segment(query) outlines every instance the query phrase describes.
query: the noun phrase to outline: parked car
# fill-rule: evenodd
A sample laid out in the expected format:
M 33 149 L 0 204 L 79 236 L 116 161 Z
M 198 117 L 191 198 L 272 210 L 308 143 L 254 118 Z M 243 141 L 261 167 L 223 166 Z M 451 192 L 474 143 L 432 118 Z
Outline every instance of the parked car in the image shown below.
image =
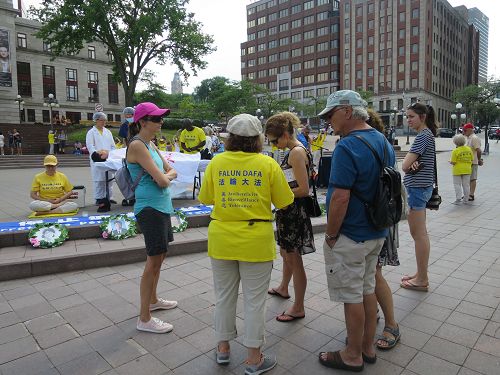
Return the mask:
M 446 138 L 454 138 L 452 137 L 456 134 L 455 133 L 454 129 L 448 128 L 438 128 L 437 132 L 437 136 L 439 137 Z
M 500 128 L 500 126 L 493 126 L 489 128 L 488 133 L 488 138 L 491 139 L 499 139 L 499 135 L 497 130 L 499 130 Z

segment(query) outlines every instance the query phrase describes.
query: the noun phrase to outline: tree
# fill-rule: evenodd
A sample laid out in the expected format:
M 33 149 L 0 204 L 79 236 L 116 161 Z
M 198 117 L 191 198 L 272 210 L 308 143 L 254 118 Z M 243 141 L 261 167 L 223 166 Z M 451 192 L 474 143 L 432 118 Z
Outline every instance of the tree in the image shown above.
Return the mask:
M 201 24 L 194 19 L 194 14 L 188 13 L 185 6 L 190 0 L 43 0 L 41 8 L 31 8 L 30 12 L 43 25 L 35 36 L 49 43 L 54 57 L 79 52 L 85 44 L 94 41 L 100 42 L 108 48 L 108 52 L 114 59 L 114 73 L 116 78 L 122 85 L 125 93 L 126 105 L 132 105 L 135 91 L 141 73 L 150 62 L 155 61 L 162 65 L 169 61 L 173 62 L 185 78 L 189 77 L 191 71 L 195 74 L 207 65 L 203 57 L 215 50 L 212 36 L 201 33 Z
M 477 122 L 481 125 L 486 125 L 495 121 L 500 115 L 500 109 L 498 109 L 492 101 L 496 97 L 500 94 L 500 81 L 488 81 L 480 86 L 472 85 L 468 86 L 461 90 L 456 92 L 453 96 L 453 99 L 458 102 L 462 103 L 473 121 Z

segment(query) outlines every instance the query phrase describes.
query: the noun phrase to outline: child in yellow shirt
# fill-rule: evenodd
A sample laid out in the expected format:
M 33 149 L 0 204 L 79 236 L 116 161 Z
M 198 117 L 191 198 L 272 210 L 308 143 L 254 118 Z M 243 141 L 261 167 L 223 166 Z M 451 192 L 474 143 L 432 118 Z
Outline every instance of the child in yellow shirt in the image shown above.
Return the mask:
M 459 134 L 454 136 L 453 141 L 456 146 L 456 148 L 452 151 L 450 163 L 452 166 L 453 180 L 456 196 L 455 204 L 462 202 L 467 204 L 470 191 L 470 180 L 472 169 L 473 154 L 471 148 L 465 145 L 467 141 L 465 135 Z

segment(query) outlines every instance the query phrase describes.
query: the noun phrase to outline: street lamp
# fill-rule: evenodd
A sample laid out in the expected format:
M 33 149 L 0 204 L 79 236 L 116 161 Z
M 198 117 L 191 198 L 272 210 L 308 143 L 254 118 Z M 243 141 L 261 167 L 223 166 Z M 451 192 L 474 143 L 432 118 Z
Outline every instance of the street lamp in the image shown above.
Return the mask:
M 42 105 L 49 108 L 49 113 L 51 130 L 53 130 L 52 113 L 52 108 L 59 108 L 60 106 L 57 99 L 54 98 L 54 94 L 50 93 Z
M 17 95 L 16 99 L 14 100 L 18 103 L 18 107 L 19 111 L 18 110 L 19 116 L 19 121 L 20 123 L 22 122 L 21 109 L 22 105 L 24 111 L 24 105 L 25 103 L 21 96 L 22 95 Z
M 409 131 L 410 133 L 409 125 L 407 121 L 407 117 L 405 113 L 403 116 L 403 127 L 406 122 L 407 130 L 406 145 L 409 145 L 410 144 L 409 137 Z
M 461 103 L 457 103 L 455 106 L 456 109 L 456 113 L 452 113 L 450 117 L 454 121 L 458 119 L 458 122 L 455 131 L 456 134 L 458 134 L 458 132 L 461 122 L 461 120 L 465 120 L 466 119 L 466 115 L 465 113 L 461 113 L 463 106 Z

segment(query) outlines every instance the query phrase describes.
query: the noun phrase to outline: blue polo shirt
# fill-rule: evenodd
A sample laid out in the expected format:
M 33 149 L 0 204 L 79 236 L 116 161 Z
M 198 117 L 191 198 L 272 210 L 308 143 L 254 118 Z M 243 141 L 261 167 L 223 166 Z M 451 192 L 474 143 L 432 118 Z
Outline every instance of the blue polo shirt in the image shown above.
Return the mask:
M 306 149 L 309 149 L 309 145 L 307 139 L 304 134 L 300 133 L 297 136 L 297 140 L 299 140 L 303 145 Z
M 119 129 L 119 133 L 117 134 L 122 138 L 126 138 L 128 137 L 129 123 L 128 121 L 124 121 L 121 125 Z
M 328 208 L 335 188 L 347 189 L 351 191 L 347 212 L 339 232 L 357 242 L 381 238 L 385 238 L 388 234 L 388 230 L 376 231 L 369 222 L 362 201 L 353 194 L 352 190 L 356 191 L 364 200 L 369 202 L 373 199 L 380 172 L 380 166 L 368 146 L 353 135 L 358 135 L 364 138 L 378 153 L 382 161 L 384 157 L 384 146 L 387 147 L 386 165 L 394 166 L 395 162 L 395 154 L 393 148 L 387 141 L 383 134 L 374 129 L 353 131 L 347 136 L 341 138 L 334 151 L 332 158 L 329 186 L 326 198 L 326 204 Z

